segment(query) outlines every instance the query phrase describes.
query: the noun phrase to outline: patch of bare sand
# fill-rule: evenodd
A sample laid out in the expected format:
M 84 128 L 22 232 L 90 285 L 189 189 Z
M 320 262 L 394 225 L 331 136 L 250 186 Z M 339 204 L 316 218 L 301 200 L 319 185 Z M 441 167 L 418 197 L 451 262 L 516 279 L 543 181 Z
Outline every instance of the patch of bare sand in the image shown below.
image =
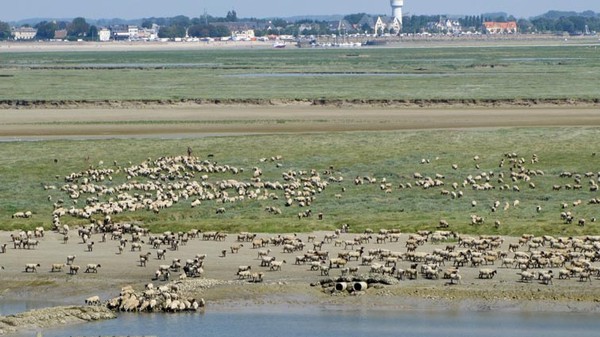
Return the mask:
M 443 108 L 435 109 L 421 108 L 349 107 L 344 108 L 300 105 L 266 106 L 211 106 L 138 108 L 124 109 L 56 109 L 4 110 L 0 116 L 0 137 L 5 139 L 73 137 L 83 138 L 88 137 L 188 137 L 221 134 L 293 133 L 438 129 L 523 127 L 600 126 L 600 109 L 580 107 L 570 108 L 563 107 L 553 108 Z

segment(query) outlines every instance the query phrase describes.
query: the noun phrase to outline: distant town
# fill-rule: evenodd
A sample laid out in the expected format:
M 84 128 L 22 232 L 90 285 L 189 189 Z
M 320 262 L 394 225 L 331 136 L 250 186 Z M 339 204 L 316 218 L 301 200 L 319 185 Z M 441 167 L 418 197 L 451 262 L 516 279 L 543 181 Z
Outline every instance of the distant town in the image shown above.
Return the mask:
M 456 17 L 440 15 L 409 15 L 397 17 L 390 15 L 375 15 L 363 13 L 352 14 L 333 19 L 306 18 L 290 19 L 280 18 L 274 19 L 238 18 L 236 11 L 232 10 L 223 17 L 217 17 L 206 14 L 195 18 L 180 16 L 165 18 L 146 18 L 135 20 L 91 20 L 80 17 L 69 20 L 52 20 L 48 19 L 19 24 L 15 23 L 0 22 L 0 40 L 21 41 L 97 41 L 101 42 L 118 41 L 230 41 L 313 40 L 321 36 L 353 37 L 436 36 L 447 36 L 551 34 L 566 35 L 596 35 L 600 28 L 600 14 L 590 11 L 580 13 L 552 11 L 533 18 L 519 18 L 503 13 Z

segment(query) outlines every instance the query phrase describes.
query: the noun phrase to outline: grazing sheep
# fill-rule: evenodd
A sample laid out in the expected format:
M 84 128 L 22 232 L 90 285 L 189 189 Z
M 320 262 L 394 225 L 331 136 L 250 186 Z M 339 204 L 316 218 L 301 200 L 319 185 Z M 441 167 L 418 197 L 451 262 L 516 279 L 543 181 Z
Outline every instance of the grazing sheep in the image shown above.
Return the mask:
M 234 245 L 230 247 L 231 253 L 234 254 L 238 253 L 241 247 L 242 249 L 243 245 L 244 244 L 240 244 L 238 245 Z
M 460 284 L 462 279 L 461 275 L 456 272 L 457 273 L 452 273 L 450 276 L 450 284 Z
M 404 278 L 411 280 L 416 280 L 418 276 L 418 271 L 415 266 L 415 268 L 406 269 L 403 274 Z
M 88 252 L 92 252 L 93 250 L 94 242 L 89 242 L 91 243 L 87 243 L 87 250 Z
M 261 259 L 261 267 L 269 267 L 271 264 L 271 262 L 275 261 L 275 257 L 273 256 L 262 256 Z
M 28 249 L 36 248 L 39 244 L 39 241 L 34 239 L 28 239 L 23 242 L 23 245 Z
M 12 218 L 31 218 L 32 216 L 32 212 L 30 211 L 27 211 L 23 212 L 17 212 L 12 215 Z
M 479 274 L 478 278 L 481 279 L 493 279 L 493 278 L 497 273 L 497 271 L 493 269 L 485 268 L 479 270 Z
M 130 248 L 132 252 L 136 250 L 141 251 L 142 249 L 142 245 L 140 244 L 144 242 L 142 241 L 141 243 L 137 242 L 132 242 L 131 244 L 131 248 Z
M 552 284 L 553 274 L 551 269 L 550 271 L 546 272 L 540 272 L 538 276 L 542 283 L 546 285 Z
M 246 271 L 239 271 L 237 274 L 239 279 L 248 279 L 252 278 L 252 273 L 248 270 L 244 270 Z
M 559 270 L 559 279 L 570 279 L 571 277 L 571 271 L 570 271 L 566 269 L 563 269 Z
M 73 275 L 77 274 L 80 269 L 80 266 L 76 265 L 70 265 L 69 270 L 69 274 Z
M 537 274 L 536 272 L 532 272 L 525 270 L 517 274 L 521 276 L 521 282 L 530 282 L 535 278 Z
M 579 281 L 582 282 L 589 281 L 590 284 L 591 282 L 591 273 L 589 272 L 581 272 L 579 276 Z
M 271 261 L 270 266 L 269 266 L 271 271 L 281 271 L 282 265 L 287 262 L 284 260 L 280 261 Z
M 25 265 L 25 271 L 26 273 L 31 272 L 37 272 L 37 267 L 40 267 L 40 264 L 29 263 Z
M 64 264 L 52 264 L 51 267 L 51 272 L 61 272 L 63 267 L 67 265 Z
M 249 271 L 252 269 L 251 266 L 245 265 L 241 266 L 238 266 L 238 270 L 236 274 L 237 275 L 239 275 L 240 272 Z
M 86 269 L 84 272 L 87 273 L 96 273 L 98 272 L 98 268 L 102 267 L 101 266 L 100 264 L 87 264 Z
M 252 273 L 251 278 L 252 282 L 255 283 L 262 282 L 263 280 L 264 273 L 260 272 L 256 273 Z
M 347 260 L 342 258 L 333 258 L 331 259 L 330 260 L 329 266 L 331 269 L 334 265 L 338 268 L 342 268 L 343 267 L 347 264 Z
M 93 296 L 88 298 L 84 301 L 86 305 L 99 305 L 101 304 L 101 300 L 100 300 L 99 296 Z

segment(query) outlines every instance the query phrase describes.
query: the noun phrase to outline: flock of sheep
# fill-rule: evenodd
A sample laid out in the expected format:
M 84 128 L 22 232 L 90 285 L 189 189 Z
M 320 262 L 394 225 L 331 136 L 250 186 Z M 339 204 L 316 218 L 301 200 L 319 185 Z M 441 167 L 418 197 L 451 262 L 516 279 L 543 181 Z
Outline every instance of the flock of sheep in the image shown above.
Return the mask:
M 58 246 L 83 249 L 82 254 L 94 258 L 96 251 L 113 252 L 102 259 L 102 272 L 99 263 L 87 263 L 85 273 L 103 273 L 118 258 L 128 261 L 129 268 L 136 268 L 146 275 L 146 290 L 136 292 L 131 288 L 122 289 L 118 297 L 103 301 L 98 297 L 90 297 L 84 302 L 95 305 L 105 305 L 114 310 L 143 312 L 196 310 L 204 306 L 203 300 L 196 301 L 193 296 L 180 294 L 179 287 L 194 279 L 217 278 L 232 282 L 268 283 L 293 278 L 304 281 L 334 277 L 366 282 L 352 285 L 351 289 L 358 287 L 362 294 L 370 285 L 367 281 L 381 275 L 398 281 L 461 286 L 466 279 L 468 284 L 491 282 L 498 277 L 514 285 L 536 282 L 549 286 L 559 282 L 564 285 L 574 281 L 582 285 L 600 278 L 600 236 L 564 237 L 523 235 L 519 238 L 508 238 L 497 236 L 469 236 L 442 229 L 434 231 L 423 230 L 416 233 L 401 233 L 399 229 L 366 230 L 362 233 L 350 233 L 351 227 L 346 225 L 336 231 L 305 234 L 269 235 L 245 232 L 232 235 L 220 232 L 204 232 L 195 229 L 184 232 L 152 233 L 140 226 L 120 223 L 109 223 L 102 226 L 89 225 L 77 229 L 77 239 L 62 244 L 60 238 L 65 234 L 60 230 L 40 237 L 41 245 L 30 251 L 43 253 L 44 243 L 51 239 Z M 51 273 L 65 272 L 76 278 L 80 267 L 74 263 L 80 257 L 68 254 L 65 263 L 50 264 L 45 271 Z M 24 264 L 23 273 L 39 274 L 42 264 L 36 261 Z M 83 242 L 85 236 L 98 242 L 97 250 L 87 251 Z M 10 240 L 25 239 L 34 232 L 11 233 Z M 9 255 L 26 248 L 14 247 L 4 254 Z M 164 264 L 165 254 L 172 256 L 170 264 Z M 210 252 L 191 255 L 190 251 Z M 232 264 L 229 259 L 239 262 L 246 264 Z
M 351 235 L 348 225 L 321 237 L 311 234 L 302 239 L 297 235 L 261 236 L 250 233 L 229 234 L 224 232 L 203 232 L 197 229 L 181 232 L 152 233 L 140 224 L 122 223 L 113 220 L 127 214 L 134 218 L 137 211 L 162 212 L 184 202 L 192 207 L 215 207 L 215 214 L 225 214 L 229 204 L 255 200 L 271 204 L 263 209 L 274 216 L 290 220 L 288 208 L 299 210 L 297 219 L 312 217 L 311 207 L 318 208 L 317 200 L 332 183 L 340 189 L 335 198 L 342 198 L 348 189 L 374 185 L 385 194 L 404 189 L 438 189 L 440 194 L 454 200 L 463 199 L 468 189 L 477 193 L 496 189 L 514 193 L 515 197 L 511 202 L 498 200 L 487 206 L 487 215 L 521 206 L 517 197 L 522 188 L 538 189 L 537 180 L 547 174 L 541 170 L 527 167 L 540 161 L 535 154 L 528 160 L 513 153 L 506 153 L 498 162 L 498 170 L 479 170 L 479 155 L 472 158 L 478 173 L 465 175 L 462 181 L 449 181 L 444 175 L 437 173 L 430 176 L 414 171 L 409 179 L 394 183 L 385 178 L 355 176 L 353 183 L 346 184 L 343 176 L 331 168 L 320 172 L 316 170 L 287 170 L 282 172 L 281 180 L 269 181 L 264 179 L 262 169 L 254 166 L 247 175 L 245 169 L 188 156 L 163 157 L 124 167 L 115 163 L 110 169 L 101 165 L 66 175 L 62 186 L 47 185 L 43 188 L 52 192 L 47 199 L 53 203 L 52 230 L 60 235 L 65 246 L 74 239 L 86 247 L 85 252 L 93 253 L 95 245 L 116 242 L 115 254 L 124 256 L 131 252 L 138 253 L 137 265 L 147 267 L 149 262 L 165 260 L 168 251 L 176 252 L 193 240 L 224 245 L 213 259 L 226 259 L 245 250 L 256 250 L 255 259 L 231 272 L 235 279 L 260 283 L 272 273 L 294 268 L 297 273 L 312 272 L 315 277 L 328 277 L 333 270 L 339 270 L 340 276 L 355 276 L 361 273 L 382 274 L 402 280 L 429 279 L 446 279 L 449 284 L 463 283 L 465 270 L 482 280 L 492 280 L 497 274 L 509 271 L 521 282 L 538 281 L 550 285 L 557 279 L 576 279 L 585 283 L 600 276 L 600 269 L 594 264 L 600 257 L 600 237 L 561 237 L 524 235 L 515 243 L 507 244 L 501 236 L 468 237 L 452 231 L 452 224 L 442 218 L 434 232 L 425 230 L 412 234 L 402 234 L 400 229 L 372 231 Z M 179 274 L 177 280 L 206 277 L 205 254 L 197 254 L 188 258 L 175 257 L 170 264 L 161 264 L 148 276 L 159 283 L 172 281 L 171 273 Z M 600 173 L 582 173 L 561 172 L 558 178 L 570 180 L 564 184 L 552 186 L 552 191 L 588 189 L 591 194 L 597 192 Z M 14 249 L 43 250 L 44 228 L 40 227 L 32 231 L 22 231 L 11 234 L 11 245 Z M 581 218 L 576 211 L 584 202 L 579 200 L 560 204 L 560 217 L 564 223 L 576 222 L 580 227 L 596 221 L 595 217 Z M 68 274 L 76 275 L 82 268 L 74 263 L 76 255 L 69 255 L 65 263 L 51 264 L 51 272 L 60 272 L 68 266 Z M 138 305 L 132 307 L 131 292 L 125 292 L 116 308 L 129 301 L 126 310 L 139 310 L 150 298 L 135 296 Z M 485 216 L 472 212 L 469 223 L 476 225 L 486 223 Z M 25 273 L 36 273 L 41 265 L 33 260 L 25 265 Z M 84 273 L 99 273 L 100 263 L 90 262 L 85 267 Z M 280 168 L 281 156 L 260 159 L 259 163 L 275 163 Z M 34 215 L 29 211 L 14 213 L 13 218 L 30 218 Z M 194 301 L 176 302 L 179 308 L 189 309 Z M 477 200 L 470 200 L 471 209 L 482 209 Z M 591 205 L 600 204 L 600 199 L 593 197 L 586 202 Z M 6 244 L 2 244 L 0 253 L 7 253 Z M 453 163 L 452 170 L 459 171 L 459 165 Z M 423 159 L 422 165 L 430 164 L 431 160 Z M 536 204 L 536 211 L 541 212 L 543 207 Z M 496 227 L 502 226 L 499 221 L 494 221 Z
M 62 226 L 61 218 L 68 216 L 100 224 L 110 219 L 141 211 L 158 212 L 183 204 L 193 208 L 210 207 L 216 215 L 226 214 L 230 204 L 258 201 L 267 213 L 275 217 L 291 220 L 292 216 L 301 219 L 313 216 L 313 208 L 318 208 L 317 198 L 324 198 L 330 194 L 322 193 L 329 187 L 335 184 L 335 198 L 342 198 L 346 192 L 363 193 L 364 188 L 370 188 L 364 193 L 373 193 L 373 189 L 362 185 L 373 185 L 384 193 L 401 192 L 406 189 L 437 190 L 442 195 L 458 202 L 468 196 L 471 213 L 466 215 L 463 223 L 480 224 L 493 223 L 498 229 L 502 224 L 498 219 L 487 221 L 496 214 L 508 214 L 510 208 L 532 207 L 538 214 L 553 208 L 557 210 L 555 219 L 559 219 L 567 224 L 575 223 L 581 226 L 595 221 L 596 217 L 587 210 L 579 212 L 585 204 L 600 205 L 600 199 L 593 194 L 597 191 L 600 172 L 575 173 L 564 171 L 554 178 L 564 180 L 565 184 L 554 184 L 550 186 L 543 180 L 546 174 L 543 170 L 533 168 L 540 160 L 534 153 L 528 160 L 513 153 L 507 153 L 497 162 L 497 170 L 480 170 L 481 157 L 473 156 L 475 171 L 465 169 L 465 175 L 457 163 L 450 166 L 455 173 L 451 180 L 441 173 L 423 174 L 415 171 L 393 183 L 389 177 L 378 178 L 368 175 L 355 177 L 353 183 L 347 183 L 343 175 L 332 168 L 321 170 L 282 170 L 280 179 L 268 180 L 263 177 L 263 169 L 257 166 L 247 169 L 190 156 L 162 157 L 154 160 L 148 159 L 137 165 L 120 166 L 115 162 L 113 167 L 98 166 L 79 172 L 74 172 L 64 177 L 64 185 L 44 185 L 49 192 L 48 198 L 53 204 L 52 224 L 55 229 Z M 542 200 L 532 205 L 530 199 L 525 206 L 518 198 L 523 189 L 538 190 L 551 188 L 551 192 L 566 191 L 578 191 L 585 196 L 584 188 L 590 191 L 591 197 L 586 199 L 565 200 L 558 205 L 546 205 Z M 282 156 L 263 158 L 258 163 L 281 166 Z M 489 201 L 486 191 L 496 190 L 496 195 L 506 195 L 510 199 Z M 32 217 L 31 211 L 16 212 L 13 217 Z M 423 158 L 423 166 L 426 170 L 432 161 Z M 320 220 L 324 218 L 323 212 L 317 212 Z

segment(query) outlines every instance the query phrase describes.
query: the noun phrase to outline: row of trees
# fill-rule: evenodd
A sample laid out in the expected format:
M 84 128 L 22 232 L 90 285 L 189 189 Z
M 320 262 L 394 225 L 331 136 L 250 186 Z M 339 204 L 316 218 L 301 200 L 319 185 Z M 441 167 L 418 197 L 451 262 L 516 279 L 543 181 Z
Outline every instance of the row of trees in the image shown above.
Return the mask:
M 543 32 L 567 32 L 571 34 L 577 34 L 586 33 L 586 26 L 588 31 L 600 31 L 600 17 L 569 16 L 571 17 L 561 17 L 557 19 L 553 19 L 542 17 L 531 20 L 530 24 L 536 31 Z
M 98 34 L 98 30 L 96 26 L 88 24 L 84 18 L 80 17 L 77 17 L 70 23 L 62 21 L 57 22 L 55 21 L 49 22 L 44 20 L 33 27 L 37 29 L 37 39 L 53 39 L 57 30 L 67 30 L 67 38 L 73 39 L 86 38 L 94 39 Z

